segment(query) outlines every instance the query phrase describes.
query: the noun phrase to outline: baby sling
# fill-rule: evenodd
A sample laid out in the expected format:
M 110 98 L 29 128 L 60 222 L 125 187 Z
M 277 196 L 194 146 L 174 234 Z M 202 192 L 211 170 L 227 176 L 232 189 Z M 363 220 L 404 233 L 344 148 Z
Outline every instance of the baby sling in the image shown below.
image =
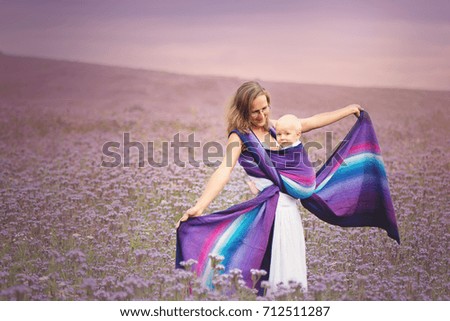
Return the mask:
M 181 224 L 177 231 L 176 268 L 181 268 L 180 263 L 191 258 L 198 261 L 195 270 L 204 285 L 212 288 L 213 271 L 208 254 L 220 255 L 224 257 L 223 264 L 225 273 L 234 268 L 240 269 L 247 286 L 252 287 L 251 269 L 265 269 L 269 274 L 271 235 L 279 193 L 283 192 L 300 199 L 303 206 L 320 219 L 328 223 L 344 227 L 357 227 L 368 226 L 381 228 L 387 231 L 388 236 L 400 243 L 399 235 L 385 169 L 375 132 L 368 113 L 362 110 L 359 118 L 338 147 L 316 174 L 302 145 L 275 151 L 264 149 L 257 137 L 252 132 L 244 133 L 234 130 L 239 136 L 246 148 L 239 157 L 239 163 L 250 176 L 269 178 L 274 184 L 266 188 L 252 199 L 218 212 L 203 216 L 191 218 Z M 258 290 L 263 279 L 269 279 L 267 275 L 255 285 Z M 272 127 L 270 131 L 274 137 L 275 133 Z

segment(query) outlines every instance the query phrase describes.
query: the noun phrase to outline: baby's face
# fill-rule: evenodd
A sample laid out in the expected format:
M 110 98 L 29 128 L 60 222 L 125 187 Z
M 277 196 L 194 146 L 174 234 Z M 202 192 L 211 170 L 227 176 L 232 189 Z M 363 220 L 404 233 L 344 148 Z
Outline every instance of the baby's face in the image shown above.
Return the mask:
M 276 126 L 276 130 L 277 140 L 281 147 L 287 147 L 293 144 L 298 140 L 299 140 L 301 135 L 301 131 L 295 126 L 295 124 L 288 123 L 278 122 Z

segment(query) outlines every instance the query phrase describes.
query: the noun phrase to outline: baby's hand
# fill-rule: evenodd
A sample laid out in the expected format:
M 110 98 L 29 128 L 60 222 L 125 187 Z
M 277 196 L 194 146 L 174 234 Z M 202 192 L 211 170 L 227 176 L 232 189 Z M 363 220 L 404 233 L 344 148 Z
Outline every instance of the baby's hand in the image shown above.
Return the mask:
M 251 192 L 252 192 L 252 194 L 256 195 L 260 192 L 259 191 L 256 187 L 256 185 L 253 181 L 249 180 L 246 181 L 246 182 L 249 187 Z

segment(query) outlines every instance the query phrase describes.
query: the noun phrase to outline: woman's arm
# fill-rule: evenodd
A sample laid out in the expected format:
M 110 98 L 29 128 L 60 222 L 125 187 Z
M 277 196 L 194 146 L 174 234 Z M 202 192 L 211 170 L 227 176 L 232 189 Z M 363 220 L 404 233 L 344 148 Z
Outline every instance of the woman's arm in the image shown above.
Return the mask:
M 349 115 L 354 114 L 359 117 L 362 107 L 357 104 L 352 104 L 340 109 L 334 111 L 317 114 L 311 117 L 303 119 L 300 119 L 302 131 L 303 133 L 315 129 L 320 128 L 335 122 Z
M 215 171 L 210 178 L 203 193 L 194 206 L 186 211 L 180 220 L 177 222 L 176 227 L 178 227 L 181 221 L 185 221 L 190 217 L 200 216 L 203 212 L 221 191 L 228 182 L 232 171 L 236 164 L 241 152 L 242 146 L 242 142 L 236 133 L 232 133 L 229 137 L 226 148 L 226 152 L 220 166 Z

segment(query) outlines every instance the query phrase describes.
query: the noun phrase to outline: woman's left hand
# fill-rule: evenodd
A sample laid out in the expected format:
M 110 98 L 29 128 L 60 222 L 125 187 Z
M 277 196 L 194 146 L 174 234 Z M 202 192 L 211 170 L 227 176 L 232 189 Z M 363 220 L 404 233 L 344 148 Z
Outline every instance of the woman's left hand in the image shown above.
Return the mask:
M 360 112 L 363 110 L 365 110 L 358 104 L 352 104 L 348 106 L 347 107 L 352 114 L 355 114 L 356 117 L 358 117 L 360 116 Z

